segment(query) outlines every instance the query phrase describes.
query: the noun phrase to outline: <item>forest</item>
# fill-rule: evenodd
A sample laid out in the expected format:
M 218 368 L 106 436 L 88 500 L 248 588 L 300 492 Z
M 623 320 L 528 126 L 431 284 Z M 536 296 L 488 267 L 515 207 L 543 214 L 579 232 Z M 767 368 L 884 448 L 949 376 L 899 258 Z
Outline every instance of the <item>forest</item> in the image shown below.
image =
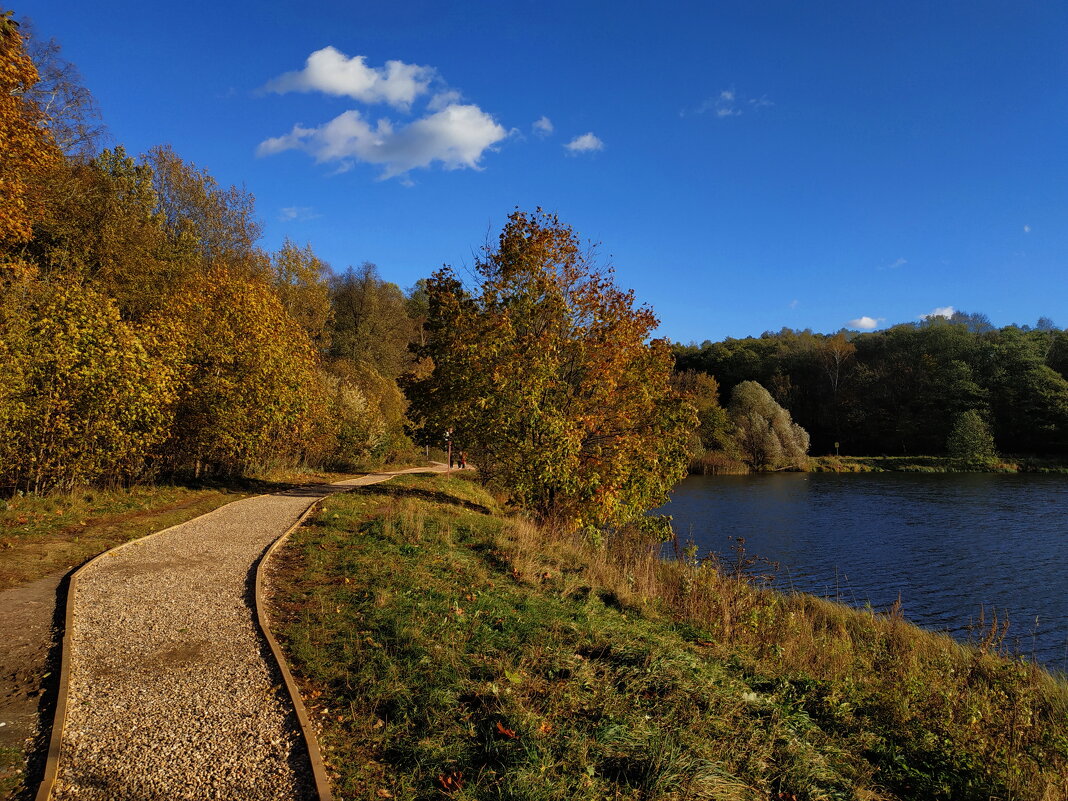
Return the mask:
M 307 245 L 286 240 L 274 253 L 263 249 L 253 194 L 240 187 L 226 187 L 164 144 L 136 157 L 110 145 L 91 96 L 55 42 L 41 42 L 8 14 L 1 15 L 0 136 L 6 143 L 0 188 L 0 494 L 44 493 L 86 486 L 120 486 L 163 479 L 261 475 L 281 466 L 350 471 L 366 465 L 418 460 L 418 444 L 440 446 L 449 431 L 457 448 L 471 449 L 484 479 L 541 519 L 553 518 L 600 532 L 632 522 L 661 502 L 686 469 L 685 432 L 694 425 L 691 405 L 671 386 L 672 360 L 667 341 L 649 338 L 657 317 L 614 284 L 610 272 L 587 259 L 577 234 L 548 212 L 513 212 L 496 248 L 486 244 L 469 287 L 446 268 L 406 292 L 381 278 L 372 263 L 336 272 Z
M 404 432 L 406 404 L 396 380 L 412 364 L 407 348 L 419 329 L 420 299 L 383 280 L 372 263 L 335 272 L 306 245 L 286 240 L 276 252 L 262 249 L 253 195 L 242 187 L 226 187 L 164 144 L 135 157 L 110 141 L 92 97 L 56 42 L 38 40 L 8 12 L 0 16 L 0 254 L 0 492 L 43 492 L 89 485 L 123 485 L 161 477 L 250 474 L 280 465 L 311 464 L 341 469 L 410 456 L 413 446 Z
M 935 317 L 870 333 L 839 332 L 831 336 L 787 329 L 757 337 L 672 346 L 678 370 L 714 376 L 724 403 L 734 388 L 746 380 L 762 384 L 810 435 L 812 455 L 840 453 L 852 455 L 944 455 L 955 421 L 965 412 L 975 412 L 989 425 L 999 451 L 1006 454 L 1063 456 L 1068 448 L 1068 334 L 1043 317 L 1035 326 L 993 327 L 984 315 L 956 312 L 951 318 Z

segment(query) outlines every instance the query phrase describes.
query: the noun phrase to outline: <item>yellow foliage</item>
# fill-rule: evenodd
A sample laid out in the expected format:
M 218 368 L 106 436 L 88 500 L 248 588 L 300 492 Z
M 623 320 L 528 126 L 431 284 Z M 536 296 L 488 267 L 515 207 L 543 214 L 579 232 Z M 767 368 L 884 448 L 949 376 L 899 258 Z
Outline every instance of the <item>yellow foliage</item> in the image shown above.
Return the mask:
M 135 331 L 121 320 L 113 301 L 89 289 L 66 283 L 19 281 L 8 285 L 0 305 L 0 488 L 39 491 L 55 488 L 68 489 L 79 484 L 124 482 L 143 476 L 166 433 L 168 410 L 173 401 L 174 373 L 147 353 Z
M 178 290 L 168 305 L 148 321 L 153 351 L 176 366 L 180 377 L 174 429 L 167 449 L 173 468 L 235 473 L 301 458 L 307 438 L 311 431 L 317 381 L 317 361 L 304 330 L 284 311 L 277 297 L 264 281 L 236 275 L 219 266 Z

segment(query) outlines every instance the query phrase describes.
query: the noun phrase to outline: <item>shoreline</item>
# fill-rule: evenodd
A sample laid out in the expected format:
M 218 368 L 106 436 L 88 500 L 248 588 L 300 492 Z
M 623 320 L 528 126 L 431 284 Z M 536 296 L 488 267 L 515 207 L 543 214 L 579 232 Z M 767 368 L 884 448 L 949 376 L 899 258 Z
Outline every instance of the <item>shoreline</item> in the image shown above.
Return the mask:
M 1023 456 L 1005 456 L 989 464 L 962 464 L 957 460 L 947 456 L 809 456 L 802 464 L 789 466 L 776 470 L 753 470 L 740 461 L 732 459 L 721 453 L 710 453 L 690 461 L 688 475 L 745 475 L 777 472 L 836 473 L 861 473 L 884 472 L 930 473 L 1057 474 L 1068 475 L 1068 460 L 1045 457 Z

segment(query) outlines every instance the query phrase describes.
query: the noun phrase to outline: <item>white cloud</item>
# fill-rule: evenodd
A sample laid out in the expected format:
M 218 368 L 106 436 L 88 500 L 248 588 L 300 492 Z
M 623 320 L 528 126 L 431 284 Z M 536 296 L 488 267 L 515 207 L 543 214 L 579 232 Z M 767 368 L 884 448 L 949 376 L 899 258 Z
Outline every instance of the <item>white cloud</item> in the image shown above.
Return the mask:
M 554 132 L 554 127 L 550 119 L 546 116 L 542 116 L 532 124 L 532 128 L 536 135 L 544 137 L 550 135 Z
M 846 328 L 851 328 L 865 330 L 874 330 L 885 318 L 875 318 L 868 316 L 862 316 L 855 319 L 849 320 L 846 324 Z
M 437 74 L 433 68 L 406 63 L 398 60 L 390 60 L 381 68 L 368 67 L 364 56 L 349 57 L 332 46 L 328 46 L 310 54 L 303 70 L 288 72 L 268 82 L 263 89 L 276 93 L 320 91 L 331 95 L 348 97 L 366 103 L 386 103 L 397 108 L 407 110 L 415 99 L 429 90 L 429 86 Z
M 460 104 L 462 101 L 462 96 L 460 92 L 456 90 L 446 90 L 435 94 L 427 104 L 427 108 L 432 111 L 437 111 L 445 108 L 450 105 Z
M 789 308 L 793 309 L 797 308 L 799 303 L 798 299 L 792 299 L 789 304 Z
M 312 207 L 285 207 L 280 209 L 279 220 L 283 222 L 294 221 L 305 221 L 315 219 L 321 216 L 315 212 Z
M 289 150 L 300 150 L 311 154 L 318 163 L 336 162 L 341 169 L 347 169 L 356 161 L 384 166 L 381 179 L 405 174 L 412 169 L 440 162 L 445 169 L 478 168 L 483 153 L 508 135 L 507 131 L 476 105 L 453 104 L 396 129 L 388 119 L 379 119 L 373 127 L 357 110 L 347 111 L 318 128 L 307 128 L 298 124 L 286 135 L 267 139 L 258 146 L 257 155 L 266 156 Z
M 1023 231 L 1026 233 L 1030 233 L 1031 231 L 1031 226 L 1027 224 L 1026 223 L 1023 227 Z
M 571 154 L 574 154 L 599 151 L 604 148 L 603 142 L 591 132 L 576 137 L 564 146 Z
M 921 315 L 920 319 L 929 319 L 935 317 L 951 318 L 956 311 L 956 309 L 952 306 L 947 306 L 945 307 L 937 307 L 927 314 Z
M 904 258 L 899 258 L 892 263 L 886 266 L 885 269 L 896 269 L 905 265 L 909 262 Z
M 745 108 L 753 110 L 774 106 L 774 105 L 765 95 L 758 98 L 746 97 L 740 94 L 733 88 L 724 89 L 714 96 L 707 98 L 691 112 L 700 115 L 712 112 L 717 118 L 726 118 L 742 115 Z M 686 116 L 687 111 L 682 111 L 679 116 Z

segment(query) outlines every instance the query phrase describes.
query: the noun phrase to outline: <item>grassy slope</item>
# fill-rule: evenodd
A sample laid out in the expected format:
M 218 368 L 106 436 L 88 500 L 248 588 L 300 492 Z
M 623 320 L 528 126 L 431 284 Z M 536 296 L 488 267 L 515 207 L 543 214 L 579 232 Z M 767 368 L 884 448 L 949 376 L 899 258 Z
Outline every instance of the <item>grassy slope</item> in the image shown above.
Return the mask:
M 323 733 L 322 738 L 341 798 L 672 799 L 1068 799 L 1068 687 L 1038 670 L 917 630 L 904 622 L 801 597 L 788 598 L 757 590 L 706 565 L 663 565 L 644 548 L 594 549 L 500 517 L 491 499 L 463 477 L 407 477 L 332 499 L 283 553 L 276 578 L 279 627 Z

